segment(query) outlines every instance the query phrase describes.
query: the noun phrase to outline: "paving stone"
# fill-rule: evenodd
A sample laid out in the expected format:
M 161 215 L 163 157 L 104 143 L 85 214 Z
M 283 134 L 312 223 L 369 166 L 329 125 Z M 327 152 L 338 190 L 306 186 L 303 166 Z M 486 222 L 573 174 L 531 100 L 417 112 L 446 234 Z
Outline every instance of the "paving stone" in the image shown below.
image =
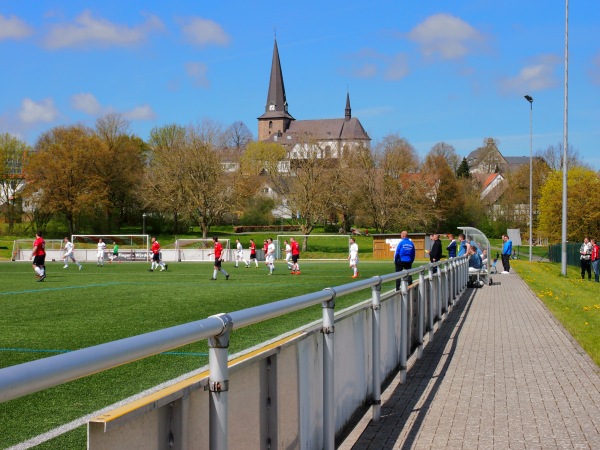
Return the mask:
M 516 274 L 497 276 L 494 285 L 465 291 L 445 321 L 437 328 L 433 341 L 427 343 L 421 360 L 416 360 L 407 375 L 407 384 L 398 384 L 398 376 L 382 395 L 382 418 L 377 424 L 373 423 L 368 412 L 357 427 L 338 448 L 360 450 L 461 448 L 466 449 L 535 449 L 564 448 L 600 449 L 600 370 Z

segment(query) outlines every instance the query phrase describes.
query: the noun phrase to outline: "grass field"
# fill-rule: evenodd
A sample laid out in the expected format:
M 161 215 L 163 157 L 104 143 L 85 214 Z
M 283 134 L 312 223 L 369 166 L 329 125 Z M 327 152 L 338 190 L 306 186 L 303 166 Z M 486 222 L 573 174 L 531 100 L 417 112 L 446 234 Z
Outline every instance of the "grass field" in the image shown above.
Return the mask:
M 0 263 L 0 310 L 0 366 L 5 367 L 122 338 L 201 319 L 213 314 L 238 310 L 351 282 L 352 273 L 345 262 L 307 262 L 301 260 L 302 275 L 291 276 L 282 262 L 277 262 L 274 276 L 268 276 L 264 263 L 259 263 L 259 268 L 234 268 L 232 262 L 224 263 L 224 268 L 232 275 L 227 282 L 221 273 L 216 281 L 212 281 L 212 263 L 171 263 L 167 272 L 148 272 L 149 263 L 106 264 L 102 267 L 87 263 L 81 272 L 72 264 L 65 270 L 59 262 L 48 262 L 46 282 L 37 283 L 30 263 L 10 262 Z M 159 355 L 0 405 L 0 449 L 10 446 L 141 391 L 207 364 L 207 343 L 199 342 L 166 354 Z M 230 350 L 231 354 L 321 317 L 320 305 L 233 332 Z M 38 447 L 64 449 L 86 448 L 85 427 Z M 393 262 L 362 262 L 360 268 L 361 279 L 393 271 Z M 358 301 L 370 298 L 370 293 L 364 292 L 335 300 L 338 310 Z
M 599 367 L 600 365 L 600 283 L 581 279 L 579 269 L 569 266 L 567 270 L 567 277 L 561 276 L 561 264 L 515 261 L 510 263 L 521 277 L 561 323 L 590 356 Z

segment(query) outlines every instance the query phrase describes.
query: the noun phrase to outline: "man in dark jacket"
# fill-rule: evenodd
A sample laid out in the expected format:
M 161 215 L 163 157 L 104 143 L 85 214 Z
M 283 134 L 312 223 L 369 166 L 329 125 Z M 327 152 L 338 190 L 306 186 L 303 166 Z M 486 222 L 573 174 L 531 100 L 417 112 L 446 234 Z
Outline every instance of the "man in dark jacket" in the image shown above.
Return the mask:
M 408 231 L 401 231 L 401 239 L 396 248 L 394 257 L 395 269 L 397 271 L 408 270 L 412 268 L 416 253 L 414 244 L 408 237 Z M 396 279 L 396 290 L 400 290 L 400 279 Z M 412 276 L 408 276 L 408 284 L 412 284 Z
M 440 239 L 438 234 L 432 234 L 431 238 L 433 242 L 429 254 L 430 258 L 430 262 L 433 263 L 440 261 L 442 254 L 442 248 Z M 437 267 L 434 267 L 432 271 L 433 273 L 437 273 Z

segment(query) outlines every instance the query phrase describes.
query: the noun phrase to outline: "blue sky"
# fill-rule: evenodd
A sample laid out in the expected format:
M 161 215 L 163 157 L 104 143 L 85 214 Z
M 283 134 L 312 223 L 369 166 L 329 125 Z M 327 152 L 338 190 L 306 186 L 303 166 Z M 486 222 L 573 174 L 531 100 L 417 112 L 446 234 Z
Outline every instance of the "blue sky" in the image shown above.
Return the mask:
M 346 91 L 350 93 L 353 117 L 358 117 L 375 143 L 391 132 L 406 138 L 422 157 L 440 140 L 453 145 L 459 155 L 465 156 L 489 137 L 497 138 L 504 156 L 529 156 L 530 110 L 524 94 L 533 96 L 533 151 L 563 142 L 565 2 L 542 0 L 486 0 L 322 1 L 278 2 L 244 1 L 63 1 L 0 1 L 0 132 L 9 132 L 33 145 L 43 131 L 58 125 L 81 123 L 93 126 L 97 117 L 114 112 L 131 121 L 131 131 L 146 140 L 152 127 L 173 123 L 188 125 L 207 118 L 227 126 L 241 120 L 257 136 L 257 117 L 264 112 L 275 32 L 279 48 L 290 113 L 297 119 L 335 118 L 344 116 Z M 600 2 L 596 0 L 570 1 L 569 20 L 569 143 L 590 166 L 600 170 Z

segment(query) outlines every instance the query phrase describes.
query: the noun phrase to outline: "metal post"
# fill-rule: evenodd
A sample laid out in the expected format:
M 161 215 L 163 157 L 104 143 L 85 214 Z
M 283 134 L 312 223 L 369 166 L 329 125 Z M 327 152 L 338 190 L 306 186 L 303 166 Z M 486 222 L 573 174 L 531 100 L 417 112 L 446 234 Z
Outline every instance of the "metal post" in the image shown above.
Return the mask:
M 143 222 L 143 227 L 142 234 L 146 235 L 146 215 L 147 217 L 146 213 L 144 213 L 142 214 Z
M 429 309 L 428 307 L 429 323 L 429 341 L 432 342 L 434 334 L 434 320 L 435 316 L 433 306 L 434 289 L 433 276 L 431 268 L 429 268 L 428 271 L 428 278 L 427 276 L 429 286 L 428 293 L 428 301 Z
M 529 182 L 530 186 L 529 199 L 529 261 L 532 262 L 533 229 L 532 225 L 533 217 L 533 171 L 532 148 L 532 111 L 533 97 L 530 103 L 530 177 Z
M 567 160 L 568 138 L 568 21 L 569 13 L 568 15 L 569 2 L 566 0 L 565 33 L 565 47 L 564 70 L 564 117 L 563 140 L 563 178 L 562 201 L 562 239 L 561 272 L 563 276 L 567 276 L 567 198 L 568 164 Z
M 208 339 L 209 355 L 209 382 L 207 388 L 210 392 L 209 403 L 209 444 L 210 450 L 228 450 L 228 444 L 228 361 L 228 351 L 230 331 L 233 326 L 233 322 L 230 316 L 226 314 L 220 314 L 212 317 L 217 317 L 223 322 L 223 329 L 220 334 Z
M 322 302 L 322 310 L 323 324 L 322 328 L 323 338 L 323 450 L 335 450 L 335 419 L 334 396 L 334 322 L 335 290 L 328 288 L 332 293 L 332 300 Z
M 400 344 L 399 360 L 400 372 L 400 383 L 406 383 L 408 352 L 408 340 L 409 335 L 408 328 L 408 287 L 407 276 L 401 278 L 401 306 L 400 313 L 401 317 Z
M 381 283 L 372 287 L 372 351 L 373 355 L 372 360 L 372 383 L 373 398 L 372 417 L 374 422 L 380 421 L 381 411 L 381 381 L 380 358 L 380 351 L 381 346 L 380 341 L 381 337 L 380 316 L 380 307 Z
M 418 292 L 419 296 L 418 301 L 418 333 L 419 345 L 417 351 L 417 358 L 421 359 L 423 355 L 424 330 L 425 310 L 425 298 L 426 294 L 425 279 L 423 271 L 419 272 L 419 285 Z

